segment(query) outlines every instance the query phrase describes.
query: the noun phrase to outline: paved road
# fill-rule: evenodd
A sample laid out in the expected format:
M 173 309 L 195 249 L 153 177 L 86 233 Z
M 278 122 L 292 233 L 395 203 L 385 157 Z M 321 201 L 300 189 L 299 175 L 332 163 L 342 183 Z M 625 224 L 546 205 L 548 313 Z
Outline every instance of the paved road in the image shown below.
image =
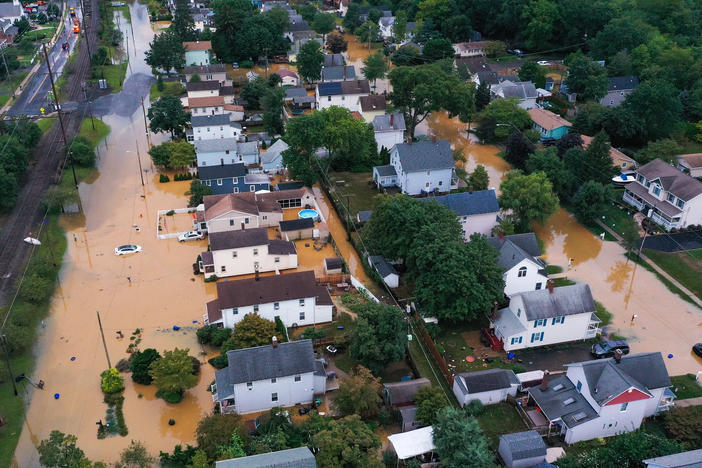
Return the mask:
M 49 96 L 51 85 L 46 64 L 44 62 L 37 72 L 25 86 L 22 92 L 8 112 L 11 117 L 20 115 L 35 116 L 41 115 L 41 108 L 46 109 L 46 114 L 54 109 L 50 107 Z M 73 18 L 67 15 L 63 31 L 49 52 L 49 58 L 54 79 L 57 80 L 64 68 L 70 55 L 74 53 L 77 37 L 72 31 Z M 75 7 L 77 18 L 82 18 L 79 0 L 68 0 L 66 8 Z M 61 45 L 69 41 L 69 51 L 64 51 Z
M 691 232 L 672 233 L 668 233 L 650 236 L 647 236 L 644 241 L 643 248 L 667 252 L 677 252 L 691 250 L 702 249 L 702 231 L 689 231 Z

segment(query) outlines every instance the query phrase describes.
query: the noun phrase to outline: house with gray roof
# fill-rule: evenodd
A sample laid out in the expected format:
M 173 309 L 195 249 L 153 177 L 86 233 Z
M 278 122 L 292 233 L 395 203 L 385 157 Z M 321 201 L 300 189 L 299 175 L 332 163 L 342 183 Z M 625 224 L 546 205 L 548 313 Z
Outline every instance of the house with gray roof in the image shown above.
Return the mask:
M 396 144 L 390 151 L 390 164 L 385 166 L 377 166 L 373 168 L 373 179 L 380 191 L 383 187 L 398 186 L 404 194 L 415 195 L 442 192 L 447 192 L 458 187 L 458 179 L 455 172 L 455 164 L 448 140 L 441 140 L 437 142 L 429 141 L 422 141 Z
M 282 152 L 286 151 L 290 146 L 281 139 L 279 139 L 264 152 L 260 155 L 261 167 L 264 172 L 274 174 L 283 170 L 285 166 L 283 163 Z
M 216 463 L 215 468 L 316 468 L 317 466 L 314 455 L 307 446 L 303 446 L 295 448 L 231 459 L 218 461 Z
M 648 468 L 702 468 L 702 449 L 693 450 L 644 460 L 641 462 Z
M 406 129 L 404 118 L 402 112 L 396 112 L 389 114 L 376 115 L 373 119 L 372 123 L 374 130 L 374 135 L 379 153 L 383 147 L 389 150 L 399 143 L 403 143 L 404 139 L 404 132 Z
M 391 264 L 382 256 L 368 256 L 368 264 L 376 271 L 386 285 L 391 288 L 397 288 L 399 285 L 399 274 Z
M 556 288 L 549 282 L 544 289 L 523 292 L 512 295 L 508 307 L 498 310 L 490 319 L 490 328 L 501 343 L 504 350 L 508 351 L 594 338 L 599 331 L 600 320 L 595 313 L 596 309 L 589 285 L 580 283 Z
M 517 390 L 519 386 L 519 381 L 515 374 L 512 370 L 504 369 L 491 369 L 482 371 L 455 374 L 453 386 L 453 391 L 459 403 L 462 407 L 474 400 L 478 400 L 484 405 L 494 404 L 505 401 L 508 395 L 516 396 Z
M 24 16 L 24 13 L 22 5 L 19 0 L 14 0 L 11 2 L 6 2 L 0 3 L 0 18 L 9 21 L 11 25 L 16 21 L 20 19 Z
M 600 104 L 607 107 L 617 107 L 625 101 L 629 94 L 631 94 L 639 84 L 639 79 L 635 76 L 618 76 L 609 78 L 607 95 L 600 99 Z
M 235 413 L 244 414 L 268 410 L 275 407 L 285 407 L 312 403 L 315 395 L 326 393 L 326 373 L 322 362 L 315 359 L 312 340 L 302 340 L 283 343 L 279 343 L 276 337 L 271 337 L 272 343 L 268 345 L 227 351 L 228 366 L 215 373 L 215 383 L 212 387 L 212 397 L 214 402 L 218 402 L 223 413 Z
M 626 185 L 623 200 L 630 205 L 635 207 L 651 220 L 662 226 L 667 230 L 702 224 L 702 182 L 659 159 L 655 159 L 637 169 L 634 181 Z
M 539 97 L 535 85 L 531 82 L 515 82 L 508 80 L 504 80 L 495 85 L 492 85 L 490 89 L 491 99 L 506 99 L 513 98 L 517 100 L 519 107 L 526 110 L 536 108 L 536 98 Z
M 547 447 L 539 433 L 533 430 L 509 434 L 503 434 L 500 438 L 498 451 L 507 468 L 530 468 L 545 461 L 547 451 Z
M 192 133 L 188 137 L 188 141 L 209 140 L 231 138 L 239 138 L 242 133 L 242 128 L 240 124 L 231 120 L 230 114 L 225 113 L 221 114 L 200 116 L 191 116 Z
M 192 142 L 195 148 L 198 167 L 243 163 L 249 167 L 259 164 L 259 148 L 257 142 L 241 142 L 236 137 L 225 138 L 196 140 Z
M 455 193 L 440 196 L 424 198 L 420 200 L 433 200 L 455 212 L 462 227 L 462 234 L 466 242 L 470 240 L 470 236 L 475 233 L 487 236 L 491 234 L 492 230 L 499 222 L 499 212 L 500 210 L 494 189 L 478 191 Z
M 544 289 L 548 280 L 545 262 L 539 258 L 542 254 L 534 233 L 524 233 L 505 236 L 489 237 L 488 241 L 498 252 L 498 264 L 503 270 L 503 279 L 505 283 L 505 295 L 510 296 L 518 293 Z
M 321 81 L 324 82 L 344 81 L 349 80 L 355 80 L 356 76 L 355 67 L 352 65 L 340 65 L 338 66 L 323 67 L 321 71 Z
M 621 356 L 621 352 L 611 358 L 566 364 L 567 372 L 554 378 L 545 375 L 541 385 L 529 388 L 530 401 L 536 405 L 547 422 L 547 431 L 553 434 L 560 434 L 568 444 L 601 437 L 607 437 L 638 429 L 644 419 L 668 410 L 673 406 L 675 396 L 670 390 L 671 382 L 661 352 Z

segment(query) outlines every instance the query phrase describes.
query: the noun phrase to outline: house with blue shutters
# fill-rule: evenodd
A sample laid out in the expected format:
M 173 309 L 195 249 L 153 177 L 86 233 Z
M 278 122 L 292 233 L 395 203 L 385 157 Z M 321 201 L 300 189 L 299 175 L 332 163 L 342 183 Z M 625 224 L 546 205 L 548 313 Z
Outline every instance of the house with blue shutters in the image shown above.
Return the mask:
M 236 138 L 221 138 L 223 139 L 201 140 L 194 141 L 198 167 L 222 165 L 223 164 L 230 164 L 243 163 L 247 166 L 251 166 L 259 164 L 259 150 L 257 142 L 241 142 Z
M 216 166 L 206 166 L 198 167 L 199 178 L 202 184 L 212 188 L 213 194 L 217 195 L 224 194 L 250 192 L 256 192 L 260 190 L 270 190 L 270 180 L 268 176 L 264 174 L 247 174 L 245 165 L 242 163 L 224 164 Z
M 523 292 L 511 296 L 509 306 L 500 310 L 490 318 L 490 331 L 501 343 L 504 350 L 509 351 L 594 338 L 600 330 L 598 325 L 601 321 L 596 314 L 596 307 L 588 284 L 578 284 L 554 288 L 550 282 L 546 289 Z

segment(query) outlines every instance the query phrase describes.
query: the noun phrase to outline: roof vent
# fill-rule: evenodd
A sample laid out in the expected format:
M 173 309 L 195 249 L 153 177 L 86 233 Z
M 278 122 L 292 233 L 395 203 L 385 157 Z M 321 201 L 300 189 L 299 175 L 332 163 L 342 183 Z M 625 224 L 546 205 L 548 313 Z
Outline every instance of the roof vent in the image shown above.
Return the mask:
M 564 387 L 564 385 L 559 383 L 551 389 L 554 391 L 559 391 L 563 389 Z
M 578 412 L 573 416 L 573 420 L 577 422 L 581 421 L 581 420 L 586 418 L 586 413 L 584 412 Z

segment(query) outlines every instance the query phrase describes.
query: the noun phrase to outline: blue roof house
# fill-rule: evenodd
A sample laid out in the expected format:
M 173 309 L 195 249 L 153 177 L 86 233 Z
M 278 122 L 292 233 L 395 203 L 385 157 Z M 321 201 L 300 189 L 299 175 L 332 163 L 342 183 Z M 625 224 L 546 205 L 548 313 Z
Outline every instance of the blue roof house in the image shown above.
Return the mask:
M 462 234 L 467 242 L 471 235 L 476 233 L 488 236 L 492 233 L 492 229 L 499 223 L 498 215 L 500 210 L 494 189 L 480 191 L 456 193 L 435 197 L 426 198 L 421 200 L 434 200 L 455 212 L 462 227 Z
M 198 171 L 201 183 L 210 187 L 215 195 L 224 194 L 250 192 L 255 192 L 261 190 L 270 190 L 270 181 L 268 176 L 264 174 L 247 174 L 245 165 L 242 163 L 226 164 L 215 166 L 207 166 L 199 167 Z

